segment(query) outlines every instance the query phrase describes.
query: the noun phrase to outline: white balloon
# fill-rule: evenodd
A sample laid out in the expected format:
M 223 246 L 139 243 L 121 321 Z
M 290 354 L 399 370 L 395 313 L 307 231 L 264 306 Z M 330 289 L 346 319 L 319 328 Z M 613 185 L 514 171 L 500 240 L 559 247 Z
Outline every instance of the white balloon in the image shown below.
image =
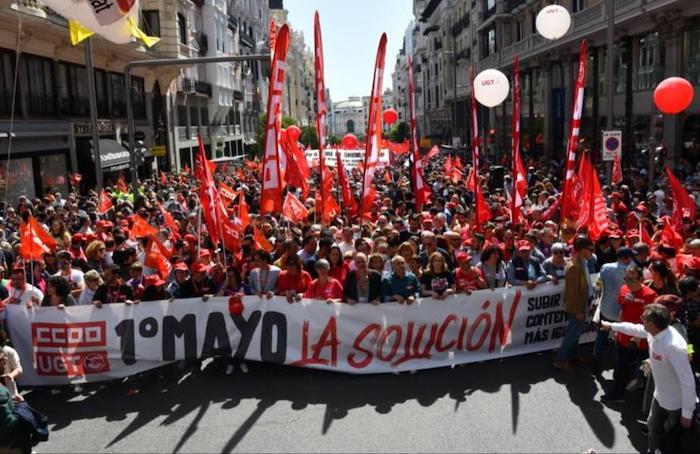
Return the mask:
M 571 24 L 571 17 L 568 11 L 563 7 L 559 5 L 549 5 L 540 11 L 536 18 L 536 30 L 545 38 L 551 40 L 555 40 L 564 36 L 569 29 Z
M 508 79 L 503 73 L 495 69 L 488 69 L 479 73 L 474 80 L 474 94 L 478 102 L 487 107 L 494 107 L 501 104 L 508 96 L 510 91 L 510 87 Z

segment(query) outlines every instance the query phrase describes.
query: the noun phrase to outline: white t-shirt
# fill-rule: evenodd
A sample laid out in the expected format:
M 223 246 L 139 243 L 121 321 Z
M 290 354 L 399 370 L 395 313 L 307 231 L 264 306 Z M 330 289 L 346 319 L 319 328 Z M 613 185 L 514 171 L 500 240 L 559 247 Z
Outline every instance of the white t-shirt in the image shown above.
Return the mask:
M 341 251 L 341 252 L 344 256 L 346 252 L 350 251 L 354 252 L 355 251 L 354 242 L 347 242 L 343 241 L 338 243 L 338 246 Z
M 96 291 L 95 290 L 91 290 L 90 288 L 86 286 L 81 293 L 77 303 L 79 305 L 88 305 L 92 304 L 93 298 Z
M 83 279 L 84 274 L 81 270 L 71 269 L 70 275 L 64 275 L 62 271 L 57 272 L 54 276 L 60 276 L 65 278 L 68 280 L 72 290 L 76 287 L 84 287 L 84 277 Z
M 4 370 L 0 370 L 0 375 L 7 374 L 11 372 L 16 369 L 19 369 L 21 375 L 22 369 L 20 359 L 18 353 L 13 348 L 8 346 L 5 346 L 1 349 L 7 357 L 7 361 L 5 364 Z M 16 382 L 13 380 L 9 380 L 8 379 L 9 383 L 4 383 L 10 392 L 13 396 L 19 393 L 18 392 Z
M 35 305 L 40 305 L 43 300 L 44 295 L 41 290 L 25 282 L 25 289 L 21 290 L 11 286 L 8 287 L 9 299 L 13 304 L 21 304 L 25 305 L 35 296 L 38 301 Z M 0 314 L 0 320 L 4 320 L 6 311 L 2 311 Z

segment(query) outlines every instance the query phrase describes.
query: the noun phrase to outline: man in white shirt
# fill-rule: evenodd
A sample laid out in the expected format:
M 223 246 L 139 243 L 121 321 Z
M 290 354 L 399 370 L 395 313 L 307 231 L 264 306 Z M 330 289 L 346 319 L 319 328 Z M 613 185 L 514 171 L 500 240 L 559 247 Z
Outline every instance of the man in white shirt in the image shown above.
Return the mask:
M 85 286 L 84 281 L 84 273 L 80 270 L 72 268 L 72 254 L 66 250 L 62 250 L 57 252 L 56 256 L 59 269 L 59 271 L 54 275 L 63 277 L 68 281 L 71 291 L 71 295 L 77 300 L 79 297 Z
M 24 268 L 16 265 L 12 272 L 11 279 L 11 283 L 8 289 L 9 296 L 7 300 L 7 304 L 19 304 L 40 306 L 44 297 L 43 293 L 37 288 L 26 282 L 26 277 Z M 0 313 L 0 320 L 5 320 L 5 310 Z
M 338 247 L 339 247 L 343 256 L 349 251 L 355 252 L 353 233 L 353 229 L 352 226 L 344 226 L 342 232 L 342 241 L 338 243 Z
M 653 454 L 665 440 L 666 427 L 670 428 L 679 422 L 683 428 L 690 428 L 697 400 L 694 377 L 689 361 L 686 342 L 676 330 L 669 327 L 671 318 L 667 309 L 659 304 L 649 304 L 644 310 L 642 318 L 643 324 L 601 322 L 601 329 L 619 332 L 627 335 L 646 339 L 649 346 L 649 355 L 655 384 L 654 397 L 647 422 L 648 432 L 648 451 Z

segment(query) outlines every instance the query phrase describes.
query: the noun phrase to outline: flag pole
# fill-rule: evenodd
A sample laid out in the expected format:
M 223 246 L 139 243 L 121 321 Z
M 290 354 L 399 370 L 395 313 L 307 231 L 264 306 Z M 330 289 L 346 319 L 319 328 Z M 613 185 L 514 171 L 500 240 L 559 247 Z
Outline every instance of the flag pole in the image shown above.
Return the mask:
M 200 198 L 198 206 L 198 212 L 197 219 L 198 217 L 197 234 L 197 240 L 196 255 L 197 253 L 195 260 L 198 260 L 199 258 L 201 239 L 202 216 L 202 202 Z

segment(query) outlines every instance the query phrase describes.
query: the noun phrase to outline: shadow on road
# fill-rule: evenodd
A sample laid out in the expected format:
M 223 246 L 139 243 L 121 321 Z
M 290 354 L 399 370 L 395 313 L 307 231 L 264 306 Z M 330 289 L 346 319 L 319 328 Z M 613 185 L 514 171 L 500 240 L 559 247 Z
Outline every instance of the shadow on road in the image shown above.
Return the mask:
M 293 410 L 302 410 L 311 405 L 326 405 L 321 432 L 326 434 L 334 421 L 344 418 L 353 409 L 370 406 L 379 414 L 389 414 L 394 406 L 413 400 L 426 407 L 447 396 L 454 401 L 454 411 L 469 403 L 469 396 L 475 392 L 495 393 L 508 386 L 511 397 L 512 432 L 517 432 L 520 409 L 520 395 L 528 393 L 533 385 L 552 378 L 567 387 L 572 402 L 579 407 L 602 445 L 610 448 L 614 442 L 614 427 L 595 396 L 598 391 L 594 378 L 584 372 L 563 376 L 551 368 L 549 352 L 463 366 L 420 371 L 414 374 L 353 375 L 256 363 L 250 364 L 250 374 L 228 377 L 218 374 L 211 362 L 202 375 L 188 374 L 180 383 L 161 381 L 142 386 L 141 393 L 126 397 L 124 385 L 110 384 L 80 399 L 68 391 L 53 396 L 44 390 L 29 393 L 26 398 L 38 409 L 48 415 L 54 432 L 59 432 L 75 421 L 104 418 L 108 421 L 126 420 L 128 414 L 137 413 L 136 418 L 105 446 L 110 447 L 161 417 L 165 417 L 161 424 L 167 427 L 195 411 L 195 417 L 176 444 L 175 452 L 180 451 L 190 437 L 196 433 L 199 424 L 210 406 L 218 404 L 224 409 L 234 409 L 244 400 L 259 399 L 258 405 L 226 443 L 222 452 L 232 452 L 269 407 L 279 402 L 290 402 Z M 633 440 L 635 447 L 644 448 L 645 441 Z M 631 428 L 631 433 L 639 435 L 639 428 Z M 623 424 L 629 423 L 631 417 L 623 418 Z

